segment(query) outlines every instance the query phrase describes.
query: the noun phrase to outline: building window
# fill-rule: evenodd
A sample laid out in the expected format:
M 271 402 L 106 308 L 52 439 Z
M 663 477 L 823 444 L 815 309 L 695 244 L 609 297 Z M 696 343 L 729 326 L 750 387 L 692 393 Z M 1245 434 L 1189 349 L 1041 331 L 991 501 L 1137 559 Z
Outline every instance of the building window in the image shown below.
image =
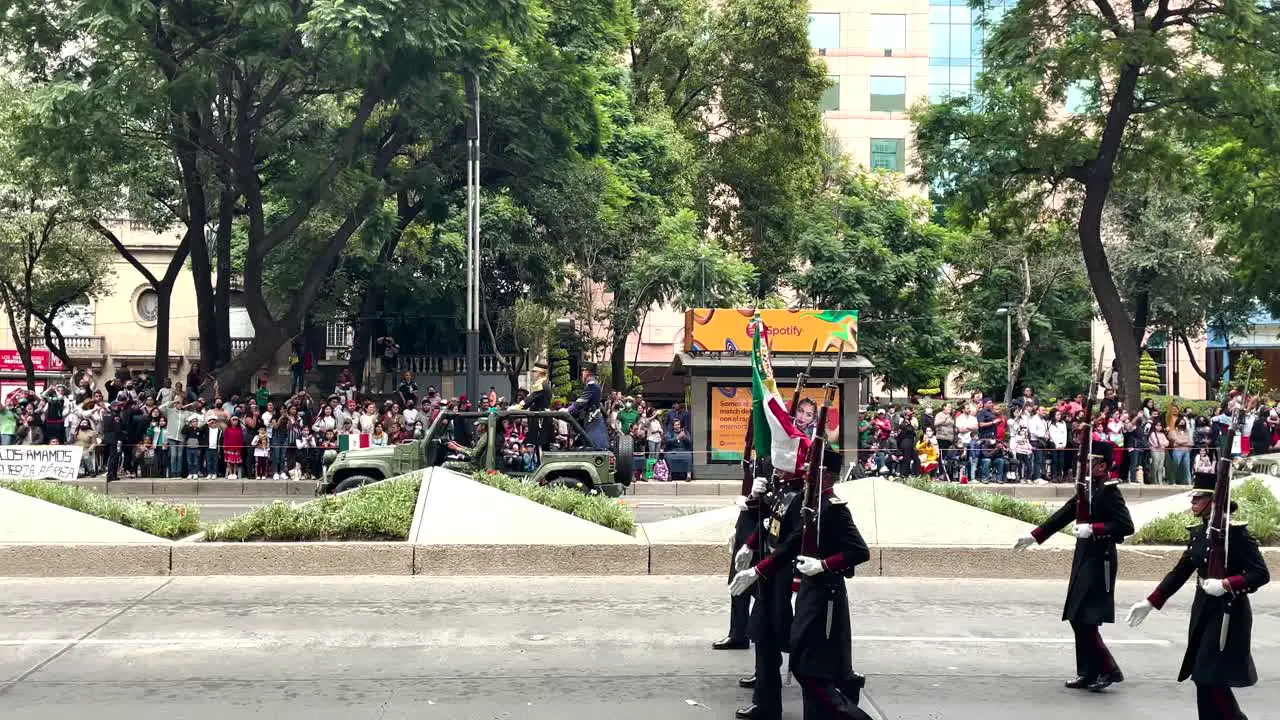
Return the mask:
M 906 15 L 871 14 L 871 29 L 869 46 L 873 48 L 892 49 L 905 49 Z
M 906 108 L 905 96 L 906 98 L 905 77 L 897 76 L 871 76 L 870 81 L 871 94 L 870 101 L 870 110 L 878 112 L 904 112 Z
M 135 312 L 139 321 L 144 324 L 153 324 L 157 321 L 158 313 L 158 295 L 153 289 L 147 288 L 137 293 L 135 300 Z
M 840 110 L 840 77 L 836 75 L 828 75 L 828 86 L 824 91 L 819 101 L 820 110 L 824 112 Z
M 885 170 L 895 172 L 903 172 L 903 164 L 905 139 L 881 139 L 873 138 L 870 142 L 870 167 L 875 170 Z
M 1065 103 L 1067 111 L 1073 114 L 1080 114 L 1085 112 L 1088 108 L 1088 93 L 1089 89 L 1085 81 L 1073 81 L 1068 85 L 1065 99 Z
M 808 27 L 809 41 L 811 48 L 816 49 L 840 48 L 840 17 L 838 13 L 808 13 L 808 19 L 809 23 Z
M 1017 0 L 988 0 L 983 11 L 971 10 L 966 0 L 930 0 L 930 37 L 929 60 L 930 69 L 929 98 L 935 102 L 949 97 L 965 95 L 971 91 L 977 76 L 981 71 L 983 47 L 986 33 L 991 30 L 982 26 L 984 18 L 989 26 L 999 23 Z

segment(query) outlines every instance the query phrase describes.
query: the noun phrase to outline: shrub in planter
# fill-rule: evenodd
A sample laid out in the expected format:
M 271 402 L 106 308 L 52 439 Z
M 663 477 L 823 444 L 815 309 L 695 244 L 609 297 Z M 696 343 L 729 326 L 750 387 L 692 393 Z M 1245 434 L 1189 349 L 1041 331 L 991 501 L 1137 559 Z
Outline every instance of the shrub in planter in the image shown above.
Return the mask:
M 976 490 L 964 485 L 938 482 L 926 477 L 911 477 L 900 481 L 913 488 L 939 495 L 958 502 L 1036 525 L 1043 523 L 1051 515 L 1051 511 L 1031 502 L 1003 494 Z
M 420 481 L 416 474 L 369 485 L 342 495 L 327 496 L 310 502 L 294 504 L 278 501 L 208 528 L 204 540 L 241 542 L 248 541 L 389 541 L 406 540 L 412 523 Z
M 474 479 L 482 483 L 622 533 L 633 534 L 635 529 L 634 513 L 620 500 L 612 499 L 602 495 L 590 495 L 565 487 L 549 487 L 529 484 L 501 473 L 482 472 L 473 474 Z
M 1251 534 L 1262 545 L 1280 545 L 1280 503 L 1260 479 L 1255 477 L 1247 480 L 1233 491 L 1232 498 L 1238 505 L 1237 511 L 1232 517 L 1232 522 L 1244 522 L 1248 524 Z M 1201 522 L 1187 510 L 1159 517 L 1140 528 L 1128 541 L 1133 544 L 1160 545 L 1185 545 L 1189 539 L 1189 527 Z

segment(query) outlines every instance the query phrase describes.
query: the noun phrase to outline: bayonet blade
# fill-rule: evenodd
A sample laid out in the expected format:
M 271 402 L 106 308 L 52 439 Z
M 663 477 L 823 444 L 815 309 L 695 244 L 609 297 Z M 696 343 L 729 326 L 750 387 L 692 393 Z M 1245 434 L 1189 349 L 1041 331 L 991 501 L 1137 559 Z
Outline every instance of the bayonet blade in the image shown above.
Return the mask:
M 1227 642 L 1229 629 L 1230 611 L 1229 605 L 1224 607 L 1219 636 L 1219 648 L 1220 652 L 1225 651 L 1225 647 Z
M 815 358 L 818 344 L 818 340 L 815 338 L 811 349 L 811 353 L 804 371 L 801 376 L 807 379 L 810 375 Z

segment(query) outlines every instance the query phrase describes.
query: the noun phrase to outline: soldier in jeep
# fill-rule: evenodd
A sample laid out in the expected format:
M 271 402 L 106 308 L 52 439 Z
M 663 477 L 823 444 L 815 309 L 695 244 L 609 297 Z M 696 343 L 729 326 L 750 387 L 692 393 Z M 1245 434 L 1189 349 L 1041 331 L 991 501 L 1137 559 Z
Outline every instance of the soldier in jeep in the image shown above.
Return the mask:
M 486 419 L 482 417 L 476 419 L 473 425 L 474 444 L 469 448 L 453 440 L 448 441 L 447 446 L 452 451 L 461 455 L 463 457 L 452 457 L 444 463 L 443 467 L 461 472 L 469 473 L 485 469 L 486 463 L 486 456 L 489 440 Z

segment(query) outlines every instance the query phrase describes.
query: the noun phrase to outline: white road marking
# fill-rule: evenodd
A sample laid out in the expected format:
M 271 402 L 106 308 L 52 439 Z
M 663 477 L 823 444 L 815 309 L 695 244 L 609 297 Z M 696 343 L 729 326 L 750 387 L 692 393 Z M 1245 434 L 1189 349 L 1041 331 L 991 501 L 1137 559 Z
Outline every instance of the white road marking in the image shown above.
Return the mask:
M 198 637 L 122 638 L 88 638 L 78 642 L 79 646 L 158 647 L 171 646 L 213 648 L 250 648 L 295 646 L 346 648 L 420 648 L 435 647 L 441 644 L 411 639 L 372 639 L 366 642 L 353 638 L 327 638 L 320 636 L 301 638 L 283 636 L 242 638 L 226 637 L 202 638 Z M 984 637 L 962 636 L 873 636 L 855 636 L 854 643 L 912 643 L 935 644 L 1022 644 L 1027 645 L 1042 644 L 1057 645 L 1074 643 L 1073 639 L 1062 637 Z M 31 638 L 27 639 L 0 639 L 0 647 L 30 647 L 63 645 L 75 642 L 75 638 Z M 1171 641 L 1154 639 L 1142 640 L 1108 639 L 1107 645 L 1152 646 L 1163 647 L 1171 645 Z

